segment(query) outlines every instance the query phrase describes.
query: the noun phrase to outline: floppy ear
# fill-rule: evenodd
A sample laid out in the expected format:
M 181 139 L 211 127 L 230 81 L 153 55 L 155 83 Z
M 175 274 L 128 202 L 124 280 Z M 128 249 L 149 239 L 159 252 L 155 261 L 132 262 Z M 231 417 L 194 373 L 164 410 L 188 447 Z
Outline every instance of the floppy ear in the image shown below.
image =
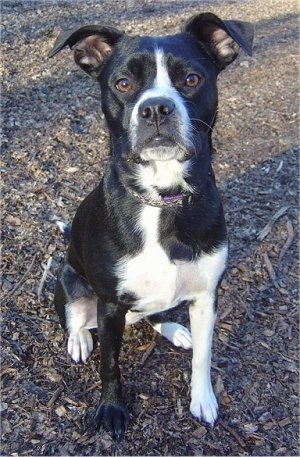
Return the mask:
M 53 57 L 65 47 L 68 46 L 74 51 L 74 58 L 76 63 L 87 73 L 94 78 L 98 77 L 102 64 L 105 60 L 112 52 L 114 46 L 124 33 L 112 27 L 93 25 L 88 25 L 78 29 L 61 33 L 56 40 L 53 48 L 50 52 L 48 56 Z
M 239 48 L 242 48 L 248 55 L 252 56 L 252 46 L 254 34 L 254 29 L 253 25 L 247 22 L 237 21 L 231 20 L 223 21 L 215 15 L 211 13 L 203 13 L 191 18 L 186 24 L 183 31 L 192 35 L 196 40 L 202 44 L 207 52 L 215 61 L 220 70 L 224 68 L 236 58 L 239 52 Z

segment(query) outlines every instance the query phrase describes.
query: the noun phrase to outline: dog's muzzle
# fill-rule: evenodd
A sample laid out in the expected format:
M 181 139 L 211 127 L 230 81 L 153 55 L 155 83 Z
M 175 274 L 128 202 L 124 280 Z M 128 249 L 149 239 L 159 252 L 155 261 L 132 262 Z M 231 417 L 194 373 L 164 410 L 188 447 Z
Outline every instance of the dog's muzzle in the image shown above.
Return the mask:
M 188 142 L 184 134 L 184 128 L 183 121 L 174 101 L 170 98 L 166 97 L 152 97 L 144 100 L 140 103 L 135 113 L 131 138 L 132 140 L 132 150 L 128 160 L 147 161 L 155 160 L 163 161 L 175 159 L 181 161 L 188 160 L 192 155 L 191 150 L 188 146 Z

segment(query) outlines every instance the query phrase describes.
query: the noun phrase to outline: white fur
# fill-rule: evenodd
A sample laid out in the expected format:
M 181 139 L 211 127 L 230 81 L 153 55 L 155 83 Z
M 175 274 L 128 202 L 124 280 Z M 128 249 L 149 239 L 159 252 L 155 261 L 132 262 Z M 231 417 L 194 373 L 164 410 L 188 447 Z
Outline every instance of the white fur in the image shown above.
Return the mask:
M 158 199 L 159 195 L 158 189 L 170 189 L 180 187 L 182 191 L 188 193 L 188 192 L 193 193 L 193 187 L 187 184 L 185 178 L 189 175 L 190 161 L 180 162 L 176 160 L 168 160 L 164 161 L 156 161 L 150 162 L 148 166 L 144 166 L 141 164 L 136 165 L 136 170 L 135 177 L 138 184 L 148 192 L 149 198 Z
M 185 327 L 175 322 L 165 322 L 163 323 L 158 323 L 153 325 L 153 328 L 164 337 L 174 344 L 177 347 L 181 347 L 185 349 L 192 349 L 192 337 L 190 331 Z
M 190 318 L 193 349 L 191 390 L 191 399 L 190 410 L 193 415 L 199 419 L 213 425 L 217 417 L 218 411 L 218 405 L 212 388 L 210 371 L 211 369 L 211 350 L 215 317 L 215 312 L 214 308 L 216 288 L 220 277 L 225 268 L 227 257 L 227 246 L 225 246 L 217 252 L 217 254 L 201 257 L 198 263 L 199 269 L 202 273 L 200 278 L 202 289 L 194 303 L 190 308 Z
M 174 307 L 183 300 L 195 301 L 205 290 L 214 292 L 220 276 L 224 272 L 227 256 L 227 246 L 224 246 L 214 253 L 209 255 L 203 255 L 197 262 L 171 262 L 158 241 L 158 227 L 161 208 L 144 206 L 140 216 L 139 227 L 144 236 L 144 242 L 142 251 L 134 257 L 126 256 L 118 263 L 115 270 L 118 278 L 118 291 L 119 297 L 124 293 L 132 293 L 137 297 L 137 301 L 131 311 L 129 321 L 136 321 L 138 317 L 142 318 Z
M 118 292 L 120 296 L 126 292 L 132 292 L 138 297 L 138 301 L 132 309 L 133 312 L 139 312 L 141 318 L 165 309 L 169 308 L 173 302 L 173 297 L 176 284 L 176 266 L 172 264 L 158 242 L 158 226 L 161 209 L 150 206 L 144 206 L 140 216 L 139 226 L 144 236 L 144 244 L 142 252 L 135 257 L 125 256 L 118 264 L 116 268 L 116 274 L 119 280 L 118 285 Z
M 73 302 L 66 305 L 66 321 L 69 334 L 68 343 L 68 352 L 72 359 L 76 362 L 82 361 L 85 362 L 93 349 L 93 343 L 91 334 L 88 329 L 97 328 L 97 301 L 96 297 L 83 297 Z
M 75 362 L 79 362 L 81 360 L 85 363 L 93 349 L 93 342 L 91 334 L 89 330 L 83 328 L 75 332 L 70 333 L 68 340 L 68 352 L 71 357 Z
M 211 366 L 211 350 L 213 331 L 215 319 L 214 304 L 214 292 L 204 291 L 198 298 L 194 305 L 190 307 L 190 317 L 193 347 L 192 371 L 191 390 L 191 398 L 190 411 L 196 417 L 212 425 L 216 419 L 218 408 L 216 399 L 212 388 L 210 372 Z
M 65 234 L 65 233 L 68 228 L 68 224 L 62 221 L 57 219 L 58 220 L 55 220 L 56 225 L 58 226 L 61 232 L 61 233 Z

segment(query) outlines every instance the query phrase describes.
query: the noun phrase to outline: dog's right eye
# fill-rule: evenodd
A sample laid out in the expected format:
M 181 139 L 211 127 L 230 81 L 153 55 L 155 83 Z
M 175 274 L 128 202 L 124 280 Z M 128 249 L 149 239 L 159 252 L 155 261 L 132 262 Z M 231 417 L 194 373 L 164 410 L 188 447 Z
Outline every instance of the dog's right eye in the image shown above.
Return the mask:
M 127 78 L 123 78 L 119 80 L 114 84 L 117 90 L 124 93 L 129 91 L 130 89 L 131 91 L 132 86 L 128 79 Z

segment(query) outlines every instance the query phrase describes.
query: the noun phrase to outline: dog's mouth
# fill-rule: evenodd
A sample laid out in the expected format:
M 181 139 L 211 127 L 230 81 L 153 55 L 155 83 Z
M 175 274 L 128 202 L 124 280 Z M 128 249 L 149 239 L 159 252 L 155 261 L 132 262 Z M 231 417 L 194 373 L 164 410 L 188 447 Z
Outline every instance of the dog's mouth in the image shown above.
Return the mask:
M 149 146 L 158 147 L 172 148 L 176 142 L 172 138 L 165 135 L 159 134 L 158 134 L 153 137 L 147 142 Z

